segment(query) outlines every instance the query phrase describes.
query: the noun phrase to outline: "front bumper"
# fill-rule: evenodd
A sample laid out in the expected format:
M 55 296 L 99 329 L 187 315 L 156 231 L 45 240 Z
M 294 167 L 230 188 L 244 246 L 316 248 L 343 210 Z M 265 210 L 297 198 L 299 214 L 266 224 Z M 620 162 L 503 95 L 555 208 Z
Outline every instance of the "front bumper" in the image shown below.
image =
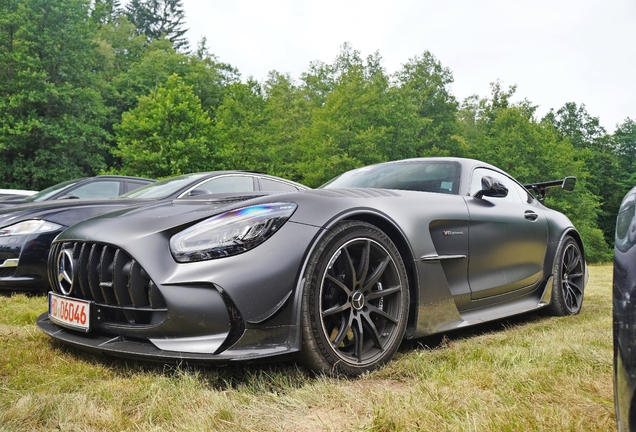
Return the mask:
M 52 265 L 65 249 L 74 260 L 75 278 L 71 289 L 67 291 L 68 297 L 93 301 L 91 331 L 84 333 L 62 327 L 52 322 L 46 313 L 37 318 L 37 326 L 51 337 L 82 349 L 109 355 L 158 361 L 181 360 L 208 362 L 256 359 L 296 352 L 300 347 L 300 330 L 297 312 L 295 290 L 307 250 L 320 229 L 288 221 L 273 237 L 254 249 L 239 255 L 201 262 L 176 263 L 170 254 L 167 244 L 170 236 L 160 233 L 137 237 L 121 246 L 115 246 L 100 239 L 89 242 L 61 237 L 53 246 L 49 266 L 51 282 L 55 283 L 59 265 Z
M 47 272 L 47 260 L 52 240 L 63 230 L 58 230 L 53 232 L 24 235 L 7 236 L 0 238 L 0 290 L 25 291 L 36 291 L 46 292 L 49 287 Z
M 229 349 L 217 354 L 162 350 L 146 339 L 139 339 L 123 336 L 114 336 L 92 333 L 82 333 L 59 326 L 49 320 L 48 313 L 44 313 L 37 318 L 36 323 L 39 329 L 56 340 L 91 353 L 117 357 L 171 363 L 182 361 L 189 361 L 197 364 L 220 363 L 226 363 L 234 361 L 247 361 L 294 353 L 299 349 L 300 342 L 297 338 L 297 326 L 278 326 L 269 328 L 253 329 L 246 329 L 239 341 Z

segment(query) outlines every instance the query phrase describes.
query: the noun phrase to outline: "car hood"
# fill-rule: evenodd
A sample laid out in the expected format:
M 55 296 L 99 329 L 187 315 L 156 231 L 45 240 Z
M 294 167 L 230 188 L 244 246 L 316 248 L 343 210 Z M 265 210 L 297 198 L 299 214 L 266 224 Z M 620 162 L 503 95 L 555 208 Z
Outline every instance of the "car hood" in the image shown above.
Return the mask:
M 112 200 L 102 200 L 58 201 L 26 205 L 4 208 L 0 208 L 0 227 L 8 226 L 22 221 L 34 219 L 40 219 L 59 224 L 67 227 L 98 214 L 113 210 L 119 208 L 143 204 L 147 204 L 148 200 L 135 200 L 116 199 Z
M 398 199 L 403 195 L 418 196 L 419 200 L 431 203 L 430 209 L 436 203 L 452 203 L 456 205 L 459 201 L 465 210 L 465 205 L 461 197 L 454 195 L 421 192 L 349 188 L 351 189 L 321 189 L 281 193 L 270 193 L 262 192 L 251 194 L 217 196 L 204 199 L 183 199 L 148 206 L 127 208 L 103 214 L 77 224 L 60 235 L 59 241 L 92 241 L 123 246 L 141 238 L 159 233 L 169 236 L 203 220 L 227 211 L 248 206 L 276 202 L 294 202 L 299 207 L 289 221 L 319 227 L 325 227 L 336 215 L 351 211 L 372 211 L 388 215 L 396 213 L 409 218 L 408 207 L 412 206 L 412 199 Z M 447 205 L 442 205 L 438 211 L 444 211 Z
M 257 203 L 263 198 L 274 194 L 259 192 L 251 194 L 243 194 L 239 196 L 231 194 L 220 194 L 213 197 L 181 199 L 170 202 L 163 202 L 150 205 L 129 207 L 98 215 L 82 222 L 65 231 L 58 239 L 62 240 L 88 240 L 107 243 L 115 242 L 122 239 L 129 241 L 148 235 L 164 231 L 177 231 L 185 227 L 223 212 L 242 207 L 252 202 Z

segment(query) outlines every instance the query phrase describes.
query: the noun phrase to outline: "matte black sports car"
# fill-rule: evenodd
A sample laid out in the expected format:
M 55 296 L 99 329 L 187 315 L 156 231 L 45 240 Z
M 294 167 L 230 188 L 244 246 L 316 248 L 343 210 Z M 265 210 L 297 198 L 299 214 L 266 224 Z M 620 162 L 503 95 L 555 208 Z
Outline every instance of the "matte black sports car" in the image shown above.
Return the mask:
M 103 215 L 81 223 L 58 236 L 51 250 L 49 273 L 55 292 L 49 293 L 49 310 L 36 320 L 40 329 L 54 338 L 85 349 L 106 354 L 163 361 L 173 359 L 201 362 L 255 359 L 299 352 L 300 358 L 311 370 L 350 375 L 368 371 L 389 360 L 404 337 L 411 339 L 542 308 L 558 316 L 579 313 L 587 274 L 583 245 L 579 234 L 566 216 L 543 206 L 528 190 L 499 169 L 473 159 L 435 158 L 391 162 L 349 171 L 316 190 L 245 197 L 168 203 Z M 530 185 L 540 197 L 552 185 L 572 189 L 574 178 Z
M 625 197 L 620 207 L 617 219 L 614 256 L 613 299 L 614 372 L 615 407 L 618 427 L 618 431 L 632 431 L 636 429 L 636 297 L 636 188 L 633 188 Z
M 103 175 L 94 177 L 80 178 L 60 183 L 28 196 L 16 196 L 6 198 L 0 201 L 0 207 L 8 207 L 18 205 L 31 204 L 57 200 L 72 199 L 103 199 L 114 198 L 155 181 L 155 180 L 136 177 L 109 175 Z
M 46 270 L 47 258 L 52 240 L 60 233 L 71 225 L 99 214 L 118 209 L 133 206 L 137 207 L 154 203 L 158 201 L 169 201 L 175 199 L 189 199 L 193 196 L 209 195 L 217 193 L 252 193 L 259 190 L 277 190 L 296 191 L 307 187 L 279 178 L 258 174 L 235 171 L 198 173 L 169 178 L 132 191 L 117 199 L 89 200 L 65 200 L 24 205 L 0 209 L 0 289 L 49 291 L 49 283 Z

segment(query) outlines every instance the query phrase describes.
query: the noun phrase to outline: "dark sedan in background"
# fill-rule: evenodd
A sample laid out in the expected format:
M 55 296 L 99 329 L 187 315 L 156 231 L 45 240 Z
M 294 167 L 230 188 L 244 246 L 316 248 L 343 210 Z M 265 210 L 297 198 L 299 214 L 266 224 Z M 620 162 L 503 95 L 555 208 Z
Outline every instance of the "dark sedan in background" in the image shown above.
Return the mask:
M 236 195 L 220 200 L 159 203 L 148 207 L 120 210 L 83 221 L 61 234 L 50 248 L 49 273 L 54 292 L 49 293 L 49 310 L 37 319 L 38 328 L 57 339 L 80 348 L 111 355 L 167 361 L 220 362 L 254 359 L 296 353 L 307 367 L 320 373 L 354 375 L 370 371 L 390 360 L 402 341 L 540 309 L 559 316 L 578 314 L 581 309 L 587 276 L 584 248 L 578 232 L 566 216 L 541 204 L 547 187 L 574 188 L 574 178 L 529 185 L 536 197 L 506 173 L 481 161 L 453 158 L 426 158 L 385 163 L 346 172 L 319 189 L 257 196 Z
M 155 180 L 136 177 L 108 175 L 83 178 L 71 180 L 57 184 L 29 196 L 16 196 L 5 198 L 0 201 L 0 207 L 6 207 L 38 203 L 49 201 L 69 199 L 105 199 L 114 198 L 155 181 Z
M 617 218 L 614 255 L 613 298 L 614 373 L 615 406 L 618 427 L 618 431 L 636 431 L 636 406 L 635 402 L 636 378 L 636 210 L 636 188 L 633 188 L 622 201 Z
M 116 199 L 92 200 L 63 200 L 25 205 L 0 209 L 0 289 L 12 290 L 47 291 L 49 287 L 46 271 L 46 262 L 52 240 L 62 231 L 78 222 L 99 214 L 131 206 L 139 207 L 159 201 L 168 201 L 176 199 L 186 200 L 192 197 L 203 197 L 226 193 L 239 194 L 253 194 L 257 191 L 296 191 L 306 189 L 303 185 L 275 177 L 259 174 L 235 171 L 188 174 L 163 180 L 132 191 Z
M 0 201 L 7 199 L 23 199 L 29 196 L 33 195 L 37 193 L 37 191 L 28 190 L 8 189 L 0 189 Z

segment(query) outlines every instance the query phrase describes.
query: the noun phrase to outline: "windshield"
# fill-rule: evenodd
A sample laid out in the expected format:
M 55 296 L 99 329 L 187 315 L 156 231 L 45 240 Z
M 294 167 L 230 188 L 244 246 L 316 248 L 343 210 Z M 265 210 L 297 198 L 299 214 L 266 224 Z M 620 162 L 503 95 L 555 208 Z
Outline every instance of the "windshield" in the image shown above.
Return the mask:
M 50 187 L 28 197 L 23 198 L 24 201 L 32 202 L 39 201 L 43 201 L 63 190 L 68 188 L 72 186 L 82 179 L 74 179 L 76 180 L 71 180 L 54 185 Z
M 411 161 L 405 162 L 376 165 L 361 168 L 344 173 L 321 186 L 321 188 L 346 188 L 350 187 L 363 188 L 377 188 L 458 194 L 460 165 L 456 162 L 442 161 Z
M 166 198 L 182 189 L 187 187 L 196 180 L 206 176 L 208 174 L 202 173 L 198 173 L 168 178 L 142 187 L 129 192 L 120 196 L 119 198 L 152 199 L 161 199 Z

